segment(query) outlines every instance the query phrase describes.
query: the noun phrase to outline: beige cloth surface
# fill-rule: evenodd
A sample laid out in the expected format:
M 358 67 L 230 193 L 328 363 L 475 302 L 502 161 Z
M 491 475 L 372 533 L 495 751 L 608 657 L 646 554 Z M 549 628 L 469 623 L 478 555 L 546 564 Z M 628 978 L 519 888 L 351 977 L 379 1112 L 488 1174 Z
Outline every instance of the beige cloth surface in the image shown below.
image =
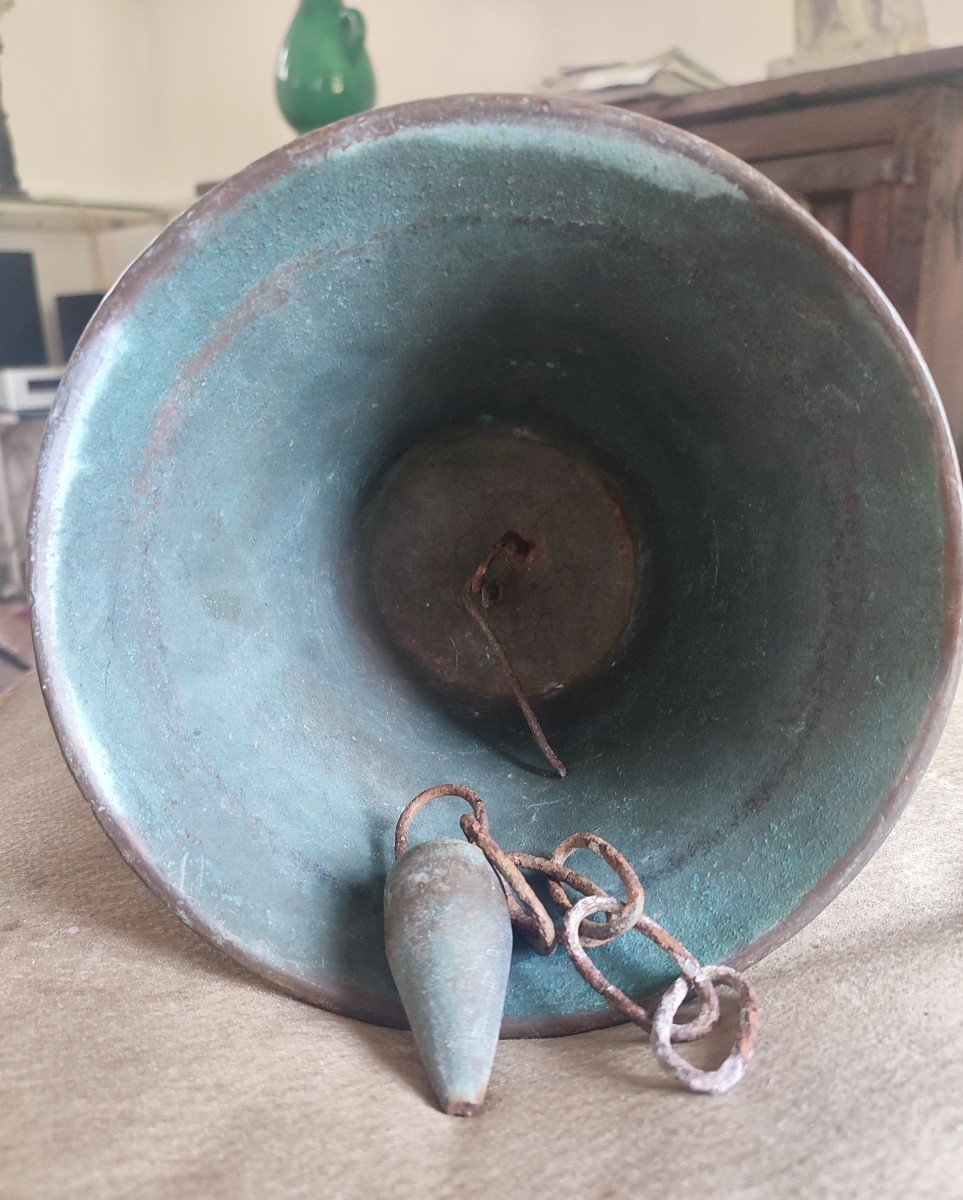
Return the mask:
M 288 1197 L 567 1197 L 602 1200 L 625 1197 L 814 1198 L 963 1197 L 963 906 L 959 795 L 963 774 L 963 708 L 958 704 L 932 767 L 896 830 L 857 881 L 803 932 L 753 970 L 764 1014 L 761 1044 L 747 1079 L 729 1096 L 711 1099 L 682 1093 L 657 1069 L 641 1030 L 630 1027 L 556 1040 L 501 1043 L 485 1113 L 468 1121 L 443 1116 L 433 1108 L 410 1037 L 328 1014 L 278 994 L 197 938 L 139 883 L 107 840 L 67 774 L 43 711 L 35 677 L 30 677 L 0 701 L 0 1196 L 7 1200 L 59 1197 L 201 1200 Z

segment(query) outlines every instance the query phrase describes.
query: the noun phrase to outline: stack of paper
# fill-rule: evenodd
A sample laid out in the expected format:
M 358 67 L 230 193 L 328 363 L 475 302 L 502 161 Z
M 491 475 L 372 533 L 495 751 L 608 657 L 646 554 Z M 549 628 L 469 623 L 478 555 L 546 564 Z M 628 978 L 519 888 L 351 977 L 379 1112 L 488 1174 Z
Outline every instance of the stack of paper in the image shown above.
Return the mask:
M 676 48 L 648 60 L 562 68 L 557 75 L 544 82 L 543 90 L 555 94 L 586 97 L 602 102 L 615 103 L 628 97 L 639 98 L 643 96 L 673 96 L 725 86 L 722 80 Z

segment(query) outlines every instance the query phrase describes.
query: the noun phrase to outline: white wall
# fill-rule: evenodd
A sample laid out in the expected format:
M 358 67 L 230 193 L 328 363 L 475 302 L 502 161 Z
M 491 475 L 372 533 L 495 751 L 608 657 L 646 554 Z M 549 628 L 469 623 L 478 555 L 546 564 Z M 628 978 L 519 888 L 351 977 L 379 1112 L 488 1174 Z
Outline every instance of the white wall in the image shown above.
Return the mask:
M 134 149 L 138 140 L 146 136 L 156 98 L 150 86 L 153 67 L 145 18 L 151 0 L 20 0 L 0 22 L 0 33 L 4 46 L 0 67 L 4 105 L 10 119 L 20 174 L 26 188 L 34 195 L 122 199 L 144 196 L 165 183 L 164 170 L 143 178 L 148 156 Z
M 297 0 L 20 0 L 0 24 L 5 50 L 0 68 L 22 179 L 31 193 L 177 205 L 191 197 L 196 182 L 226 175 L 290 137 L 274 105 L 271 75 L 275 55 Z M 367 17 L 381 103 L 467 90 L 530 90 L 560 64 L 647 56 L 677 44 L 731 83 L 763 77 L 768 61 L 792 51 L 792 0 L 358 0 Z M 931 39 L 937 45 L 963 43 L 963 0 L 927 0 Z

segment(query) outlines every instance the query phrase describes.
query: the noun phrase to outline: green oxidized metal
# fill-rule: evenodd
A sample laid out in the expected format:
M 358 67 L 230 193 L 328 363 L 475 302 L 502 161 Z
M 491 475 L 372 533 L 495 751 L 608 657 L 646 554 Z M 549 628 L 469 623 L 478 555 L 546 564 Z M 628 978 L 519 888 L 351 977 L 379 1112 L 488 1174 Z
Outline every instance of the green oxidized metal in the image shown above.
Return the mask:
M 960 491 L 955 457 L 934 387 L 905 329 L 867 275 L 812 219 L 754 171 L 694 137 L 619 110 L 532 98 L 464 97 L 373 112 L 321 131 L 265 158 L 203 197 L 132 266 L 96 315 L 66 372 L 43 451 L 32 526 L 32 600 L 40 671 L 53 722 L 73 773 L 127 860 L 182 918 L 234 957 L 300 996 L 376 1022 L 403 1019 L 384 955 L 382 895 L 398 812 L 429 784 L 464 781 L 481 792 L 502 846 L 545 853 L 573 829 L 596 831 L 626 854 L 646 884 L 646 909 L 704 961 L 749 962 L 795 931 L 853 877 L 898 815 L 934 748 L 957 677 L 960 624 Z M 569 774 L 561 781 L 542 763 L 461 602 L 460 589 L 508 518 L 534 544 L 546 624 L 588 648 L 553 679 L 547 634 L 537 680 L 538 712 Z M 608 1023 L 606 1003 L 560 962 L 515 948 L 504 1032 L 559 1032 Z M 392 543 L 383 497 L 402 478 L 400 494 L 443 541 L 440 559 L 423 537 L 415 548 L 436 576 L 438 645 L 417 653 L 437 629 L 394 614 L 373 547 Z M 475 438 L 518 503 L 498 510 L 504 490 L 479 479 L 479 522 L 464 505 L 448 523 L 437 518 L 438 490 L 398 471 L 425 447 L 442 447 L 444 472 Z M 637 994 L 667 982 L 669 966 L 639 937 L 598 950 L 598 963 L 618 986 Z M 589 571 L 564 554 L 565 510 L 597 509 L 616 549 Z M 541 467 L 500 469 L 496 439 L 559 450 L 569 465 L 537 450 Z M 425 813 L 420 838 L 456 835 L 460 804 Z M 554 519 L 536 508 L 541 480 L 561 476 Z M 544 565 L 567 562 L 563 581 Z
M 298 133 L 304 133 L 370 108 L 375 102 L 375 79 L 365 44 L 365 22 L 360 11 L 343 5 L 340 0 L 302 0 L 280 51 L 275 74 L 276 95 L 285 118 Z
M 424 1063 L 443 1111 L 452 1115 L 471 1116 L 484 1101 L 496 1049 L 512 952 L 512 928 L 503 887 L 481 850 L 463 840 L 439 839 L 417 844 L 390 869 L 385 890 L 385 944 L 390 967 Z

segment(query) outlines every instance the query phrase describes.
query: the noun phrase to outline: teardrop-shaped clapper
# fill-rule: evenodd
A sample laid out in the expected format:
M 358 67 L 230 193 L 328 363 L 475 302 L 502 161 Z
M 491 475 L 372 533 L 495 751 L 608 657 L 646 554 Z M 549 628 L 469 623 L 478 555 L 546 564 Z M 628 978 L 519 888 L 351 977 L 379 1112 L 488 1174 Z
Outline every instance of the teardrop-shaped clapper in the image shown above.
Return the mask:
M 482 852 L 469 842 L 446 839 L 427 841 L 411 848 L 397 861 L 387 877 L 385 893 L 385 926 L 387 958 L 417 1045 L 442 1109 L 450 1115 L 470 1116 L 483 1104 L 498 1041 L 511 959 L 512 933 L 506 898 L 500 881 Z

